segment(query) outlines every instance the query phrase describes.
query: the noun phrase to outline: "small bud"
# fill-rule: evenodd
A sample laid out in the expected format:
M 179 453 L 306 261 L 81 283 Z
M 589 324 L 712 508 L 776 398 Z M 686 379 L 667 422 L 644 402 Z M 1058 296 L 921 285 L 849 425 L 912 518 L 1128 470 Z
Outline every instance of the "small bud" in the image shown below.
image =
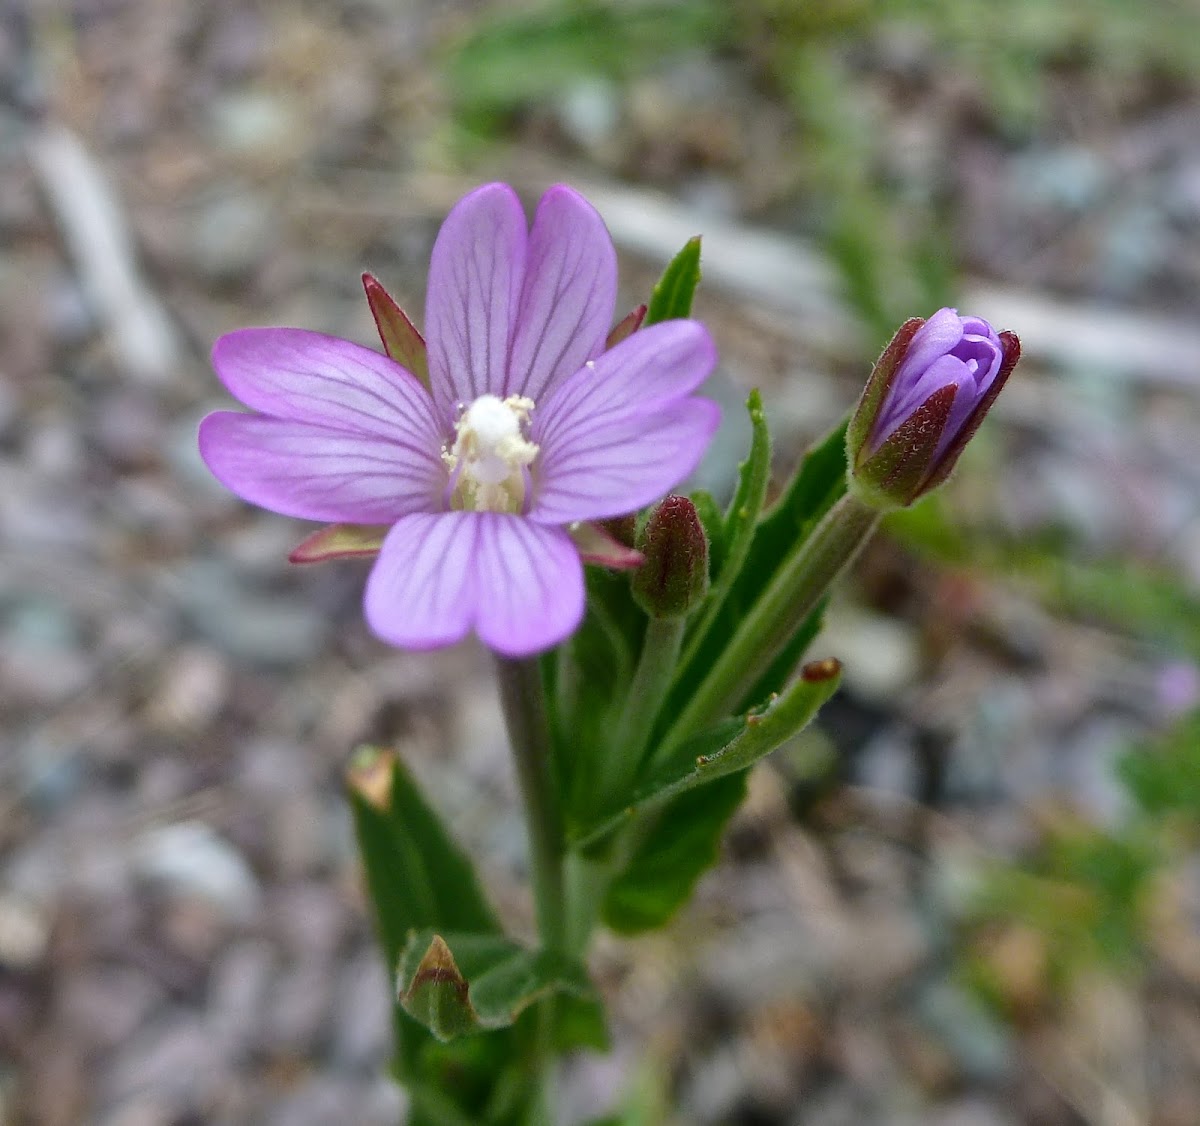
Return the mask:
M 636 547 L 645 557 L 645 563 L 631 576 L 631 588 L 634 599 L 649 616 L 662 619 L 682 617 L 694 609 L 708 592 L 708 543 L 696 509 L 688 498 L 673 495 L 665 498 L 650 514 L 638 537 Z
M 877 362 L 848 428 L 847 447 L 852 486 L 861 500 L 879 510 L 907 506 L 948 478 L 961 452 L 998 395 L 1020 356 L 1020 340 L 1011 332 L 996 333 L 986 321 L 975 317 L 960 317 L 954 309 L 944 307 L 927 320 L 913 318 L 902 325 Z

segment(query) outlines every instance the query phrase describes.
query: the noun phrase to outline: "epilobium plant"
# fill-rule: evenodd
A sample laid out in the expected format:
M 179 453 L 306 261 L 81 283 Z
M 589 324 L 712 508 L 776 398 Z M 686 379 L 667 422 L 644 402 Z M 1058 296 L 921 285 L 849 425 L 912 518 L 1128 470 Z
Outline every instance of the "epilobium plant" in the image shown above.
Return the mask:
M 583 961 L 598 924 L 629 934 L 662 924 L 688 897 L 744 791 L 748 767 L 802 730 L 839 683 L 836 660 L 802 664 L 832 582 L 871 534 L 882 510 L 908 504 L 943 480 L 1017 361 L 1017 338 L 948 309 L 904 325 L 879 361 L 852 421 L 814 448 L 767 512 L 770 442 L 758 393 L 751 395 L 752 447 L 724 512 L 708 494 L 665 495 L 696 467 L 719 421 L 716 404 L 694 394 L 717 360 L 707 329 L 688 318 L 699 275 L 699 240 L 692 240 L 671 264 L 647 305 L 613 325 L 616 255 L 600 217 L 577 193 L 559 185 L 543 195 L 530 229 L 512 189 L 495 183 L 472 192 L 450 212 L 433 247 L 423 337 L 372 276 L 363 280 L 386 353 L 301 329 L 243 329 L 217 341 L 212 361 L 226 387 L 250 412 L 215 412 L 201 423 L 200 451 L 213 473 L 242 498 L 286 515 L 331 522 L 295 549 L 294 562 L 375 555 L 365 594 L 365 618 L 382 641 L 417 650 L 455 643 L 473 632 L 493 653 L 528 826 L 538 940 L 531 946 L 510 938 L 485 898 L 471 864 L 391 751 L 360 747 L 349 770 L 350 792 L 369 889 L 396 995 L 394 1073 L 409 1091 L 413 1125 L 554 1123 L 552 1064 L 561 1052 L 606 1046 L 604 1018 Z

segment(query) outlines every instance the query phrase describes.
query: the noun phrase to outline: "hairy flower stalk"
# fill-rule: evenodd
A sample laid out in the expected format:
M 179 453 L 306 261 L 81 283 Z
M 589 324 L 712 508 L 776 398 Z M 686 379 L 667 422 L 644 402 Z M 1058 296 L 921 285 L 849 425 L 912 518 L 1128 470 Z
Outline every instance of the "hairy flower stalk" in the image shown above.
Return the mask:
M 362 536 L 340 535 L 345 555 L 378 553 L 365 590 L 365 618 L 378 637 L 397 646 L 421 650 L 454 643 L 472 632 L 503 657 L 522 658 L 553 647 L 576 629 L 584 612 L 583 567 L 572 531 L 577 524 L 619 516 L 659 498 L 695 468 L 718 423 L 718 406 L 692 394 L 715 365 L 715 348 L 700 323 L 680 319 L 642 328 L 605 349 L 615 307 L 616 255 L 600 217 L 580 195 L 561 185 L 542 196 L 531 229 L 511 188 L 491 183 L 466 196 L 449 214 L 433 247 L 424 324 L 428 350 L 404 315 L 377 297 L 372 305 L 392 358 L 347 341 L 297 329 L 245 329 L 218 340 L 212 361 L 226 388 L 253 413 L 215 412 L 201 423 L 200 450 L 212 473 L 241 497 L 285 515 L 366 527 Z
M 910 319 L 898 331 L 877 362 L 848 428 L 849 489 L 780 567 L 669 732 L 665 744 L 672 746 L 738 707 L 745 694 L 769 668 L 790 637 L 869 540 L 885 511 L 908 505 L 944 481 L 1006 381 L 1020 355 L 1019 339 L 1011 332 L 996 333 L 986 321 L 945 308 L 928 319 Z
M 703 602 L 709 587 L 709 546 L 693 502 L 685 497 L 671 495 L 652 510 L 635 542 L 645 561 L 631 576 L 631 594 L 648 618 L 637 665 L 612 741 L 612 753 L 605 772 L 606 791 L 617 801 L 627 801 L 677 665 L 688 615 Z

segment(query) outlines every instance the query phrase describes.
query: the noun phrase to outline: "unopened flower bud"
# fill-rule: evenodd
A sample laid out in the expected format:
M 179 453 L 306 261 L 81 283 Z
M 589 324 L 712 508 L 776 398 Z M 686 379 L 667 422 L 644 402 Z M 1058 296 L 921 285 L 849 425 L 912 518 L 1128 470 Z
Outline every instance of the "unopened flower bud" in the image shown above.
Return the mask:
M 667 497 L 651 512 L 637 538 L 636 549 L 645 556 L 645 562 L 631 576 L 632 596 L 651 618 L 665 619 L 682 617 L 695 608 L 708 592 L 708 544 L 700 519 L 692 502 L 684 497 L 672 495 Z
M 943 308 L 926 320 L 915 318 L 903 324 L 878 360 L 849 426 L 847 441 L 852 486 L 862 501 L 880 510 L 907 506 L 948 478 L 960 454 L 996 398 L 1020 356 L 1020 342 L 1012 332 L 996 333 L 984 319 L 960 316 L 953 308 Z

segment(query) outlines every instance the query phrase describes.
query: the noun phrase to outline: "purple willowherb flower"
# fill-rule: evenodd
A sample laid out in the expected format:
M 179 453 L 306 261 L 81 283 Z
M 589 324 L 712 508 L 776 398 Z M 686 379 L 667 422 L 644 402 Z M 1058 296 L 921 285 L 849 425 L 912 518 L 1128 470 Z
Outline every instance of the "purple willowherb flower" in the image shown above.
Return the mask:
M 426 302 L 428 386 L 394 359 L 348 341 L 300 329 L 246 329 L 221 337 L 213 348 L 213 365 L 230 393 L 255 413 L 215 412 L 200 424 L 200 452 L 213 474 L 242 498 L 288 516 L 350 524 L 389 525 L 365 588 L 365 617 L 378 637 L 400 647 L 422 649 L 451 644 L 473 631 L 493 650 L 517 658 L 552 647 L 576 629 L 585 608 L 582 563 L 568 526 L 627 513 L 662 496 L 695 468 L 720 419 L 717 405 L 692 394 L 715 365 L 716 350 L 705 328 L 695 321 L 670 321 L 641 329 L 605 352 L 615 304 L 616 260 L 610 236 L 596 211 L 572 189 L 557 185 L 543 195 L 530 230 L 515 193 L 505 184 L 489 184 L 464 197 L 447 216 L 433 248 Z
M 926 320 L 912 318 L 899 329 L 876 364 L 849 426 L 847 442 L 852 479 L 859 495 L 875 507 L 884 508 L 907 505 L 945 480 L 1020 358 L 1020 342 L 1012 332 L 997 333 L 987 321 L 976 317 L 960 317 L 953 308 L 943 308 Z

